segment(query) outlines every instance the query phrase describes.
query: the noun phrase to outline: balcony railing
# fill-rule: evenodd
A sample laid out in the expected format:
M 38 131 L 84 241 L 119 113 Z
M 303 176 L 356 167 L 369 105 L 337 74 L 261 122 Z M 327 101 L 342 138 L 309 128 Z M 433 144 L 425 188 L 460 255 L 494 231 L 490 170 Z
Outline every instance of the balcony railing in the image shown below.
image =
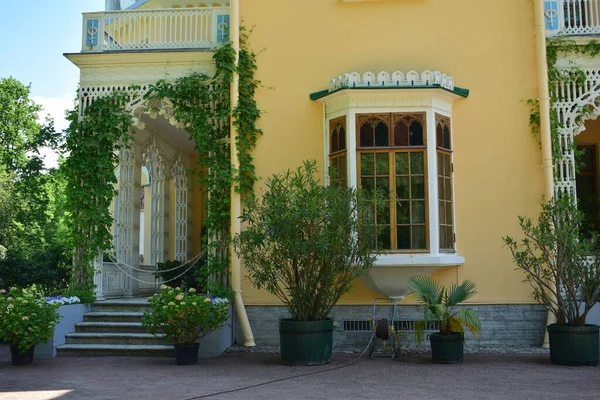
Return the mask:
M 87 13 L 83 14 L 83 35 L 82 52 L 124 51 L 139 50 L 184 49 L 212 49 L 227 40 L 229 24 L 229 8 L 225 7 L 217 8 L 157 9 Z
M 596 35 L 600 34 L 600 0 L 545 0 L 545 7 L 546 28 L 548 36 L 565 35 L 571 36 L 590 35 Z

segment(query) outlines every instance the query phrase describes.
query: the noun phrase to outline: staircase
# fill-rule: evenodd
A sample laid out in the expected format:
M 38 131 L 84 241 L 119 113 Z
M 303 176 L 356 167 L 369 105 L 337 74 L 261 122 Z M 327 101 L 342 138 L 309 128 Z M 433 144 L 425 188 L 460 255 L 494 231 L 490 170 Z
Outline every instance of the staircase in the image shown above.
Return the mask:
M 124 300 L 110 300 L 97 302 L 92 306 L 92 311 L 84 314 L 84 321 L 75 325 L 76 332 L 66 334 L 66 344 L 57 347 L 57 356 L 163 356 L 174 357 L 174 351 L 173 346 L 167 343 L 163 338 L 148 334 L 141 324 L 141 317 L 143 313 L 149 306 L 147 299 L 126 299 Z

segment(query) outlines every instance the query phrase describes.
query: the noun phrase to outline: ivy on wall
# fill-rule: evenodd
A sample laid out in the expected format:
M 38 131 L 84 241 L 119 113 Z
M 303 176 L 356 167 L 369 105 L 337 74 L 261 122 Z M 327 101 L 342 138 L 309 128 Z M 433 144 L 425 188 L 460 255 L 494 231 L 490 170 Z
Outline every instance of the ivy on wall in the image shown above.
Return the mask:
M 241 195 L 251 194 L 257 178 L 251 154 L 262 131 L 255 124 L 261 114 L 254 98 L 256 90 L 260 84 L 254 77 L 257 68 L 255 55 L 247 46 L 248 36 L 242 31 L 238 61 L 236 65 L 236 53 L 230 42 L 225 44 L 212 55 L 217 69 L 213 77 L 197 73 L 178 79 L 173 83 L 162 80 L 151 86 L 145 97 L 149 112 L 161 107 L 172 107 L 174 118 L 188 133 L 199 156 L 194 169 L 198 184 L 207 193 L 205 225 L 208 232 L 209 255 L 207 268 L 202 273 L 207 289 L 216 295 L 225 295 L 227 287 L 213 277 L 225 277 L 229 269 L 230 227 L 230 195 L 232 184 Z M 127 95 L 118 92 L 97 100 L 86 111 L 82 120 L 78 121 L 76 112 L 72 113 L 71 124 L 77 140 L 66 143 L 72 155 L 69 159 L 71 202 L 75 222 L 72 227 L 73 243 L 82 272 L 77 277 L 78 282 L 92 283 L 90 263 L 97 254 L 97 249 L 108 250 L 112 248 L 112 237 L 110 233 L 112 218 L 107 211 L 115 192 L 113 185 L 117 181 L 113 171 L 119 161 L 115 150 L 131 141 L 132 134 L 132 117 L 125 107 Z M 236 141 L 240 169 L 234 169 L 231 162 L 230 139 L 232 118 L 238 133 Z M 235 110 L 231 109 L 230 89 L 235 71 L 239 74 L 239 101 Z M 90 167 L 86 157 L 94 158 L 95 167 Z M 97 193 L 91 199 L 89 193 Z
M 84 116 L 80 119 L 78 107 L 69 113 L 68 118 L 70 125 L 67 131 L 66 147 L 70 153 L 63 166 L 66 176 L 66 208 L 71 212 L 67 221 L 70 245 L 74 250 L 72 277 L 72 288 L 78 290 L 92 289 L 93 284 L 93 270 L 91 263 L 98 255 L 99 249 L 108 249 L 112 247 L 112 238 L 111 227 L 114 220 L 108 210 L 116 192 L 113 185 L 117 183 L 115 167 L 118 163 L 118 150 L 129 143 L 133 135 L 132 122 L 133 117 L 125 108 L 131 95 L 120 92 L 114 92 L 95 101 L 86 108 Z

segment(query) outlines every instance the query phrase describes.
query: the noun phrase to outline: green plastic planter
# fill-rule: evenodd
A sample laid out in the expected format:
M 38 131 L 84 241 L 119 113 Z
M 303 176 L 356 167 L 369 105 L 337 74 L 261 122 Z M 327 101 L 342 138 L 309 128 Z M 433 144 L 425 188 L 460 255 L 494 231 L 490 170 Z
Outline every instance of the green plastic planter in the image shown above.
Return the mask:
M 599 364 L 600 353 L 599 338 L 599 334 L 600 326 L 596 325 L 574 326 L 568 326 L 553 324 L 546 327 L 549 334 L 551 364 L 574 366 L 583 366 L 588 365 L 595 366 Z
M 430 339 L 432 354 L 432 359 L 434 363 L 453 364 L 463 362 L 464 340 L 464 333 L 452 333 L 445 335 L 438 333 L 434 333 L 430 335 Z
M 333 331 L 333 320 L 329 319 L 320 321 L 294 321 L 287 319 L 279 320 L 280 347 L 282 362 L 288 365 L 320 365 L 330 363 L 332 353 Z

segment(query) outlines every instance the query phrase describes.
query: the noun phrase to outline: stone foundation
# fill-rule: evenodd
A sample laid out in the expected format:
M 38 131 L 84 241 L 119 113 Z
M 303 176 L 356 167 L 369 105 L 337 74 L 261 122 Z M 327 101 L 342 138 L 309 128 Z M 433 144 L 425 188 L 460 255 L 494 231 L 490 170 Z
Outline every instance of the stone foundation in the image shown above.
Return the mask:
M 477 311 L 482 324 L 482 329 L 477 341 L 470 335 L 466 335 L 466 348 L 514 348 L 532 346 L 542 346 L 547 316 L 547 310 L 542 305 L 526 304 L 511 304 L 509 305 L 471 305 L 470 307 Z M 344 321 L 367 321 L 373 317 L 373 307 L 369 305 L 359 306 L 335 306 L 329 316 L 334 319 L 334 351 L 354 351 L 363 349 L 367 344 L 371 336 L 371 331 L 348 331 L 344 329 Z M 278 325 L 278 319 L 289 317 L 285 306 L 246 306 L 247 312 L 257 346 L 264 347 L 279 346 Z M 422 309 L 418 306 L 398 306 L 396 321 L 413 321 L 422 318 Z M 403 348 L 412 348 L 429 347 L 428 342 L 418 346 L 413 332 L 404 332 L 399 335 Z M 392 308 L 387 306 L 377 306 L 376 319 L 391 317 Z M 239 325 L 236 321 L 236 343 L 243 346 L 243 336 Z M 368 322 L 355 324 L 369 326 Z

